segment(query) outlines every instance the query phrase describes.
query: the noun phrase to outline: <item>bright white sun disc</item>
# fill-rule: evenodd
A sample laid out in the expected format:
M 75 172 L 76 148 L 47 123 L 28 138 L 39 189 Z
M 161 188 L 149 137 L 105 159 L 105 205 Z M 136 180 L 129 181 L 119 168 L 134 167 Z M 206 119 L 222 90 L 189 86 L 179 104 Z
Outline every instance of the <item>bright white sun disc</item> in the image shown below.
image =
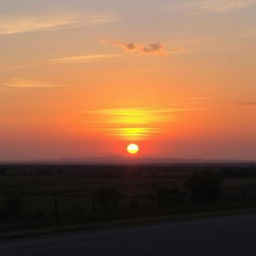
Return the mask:
M 133 155 L 138 153 L 139 151 L 139 146 L 136 144 L 130 144 L 127 146 L 127 150 L 129 154 L 133 154 Z

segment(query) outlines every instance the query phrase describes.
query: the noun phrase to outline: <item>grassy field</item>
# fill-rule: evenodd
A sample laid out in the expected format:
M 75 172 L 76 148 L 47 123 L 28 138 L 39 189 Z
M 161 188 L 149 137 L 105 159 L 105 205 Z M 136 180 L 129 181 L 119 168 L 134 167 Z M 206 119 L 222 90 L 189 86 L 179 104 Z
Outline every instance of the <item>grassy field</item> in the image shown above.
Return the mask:
M 204 212 L 213 212 L 252 208 L 256 207 L 256 165 L 252 163 L 243 164 L 235 163 L 214 163 L 208 164 L 192 163 L 194 164 L 139 165 L 135 166 L 129 165 L 120 166 L 114 165 L 19 165 L 0 165 L 0 227 L 2 231 L 18 230 L 45 227 L 97 223 L 97 222 L 162 216 L 167 215 L 192 214 Z

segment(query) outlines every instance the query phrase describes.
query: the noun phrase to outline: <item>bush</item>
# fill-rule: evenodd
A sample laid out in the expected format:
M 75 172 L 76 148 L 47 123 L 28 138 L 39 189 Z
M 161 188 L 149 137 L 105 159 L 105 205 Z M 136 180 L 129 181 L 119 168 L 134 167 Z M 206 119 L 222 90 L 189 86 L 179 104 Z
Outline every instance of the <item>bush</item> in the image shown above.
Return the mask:
M 182 204 L 184 201 L 184 194 L 176 189 L 167 189 L 169 188 L 159 186 L 156 182 L 151 185 L 151 189 L 153 193 L 153 198 L 156 199 L 158 206 L 162 208 L 167 208 L 171 206 L 176 206 Z
M 199 172 L 194 172 L 192 176 L 190 176 L 186 181 L 185 179 L 184 184 L 189 195 L 189 199 L 192 201 L 196 202 L 207 203 L 218 201 L 221 197 L 222 191 L 221 182 L 219 178 L 216 173 L 204 171 L 204 172 L 197 173 Z
M 16 221 L 20 218 L 22 209 L 23 209 L 24 203 L 23 197 L 23 193 L 16 191 L 9 191 L 4 194 L 4 204 L 8 212 L 9 218 L 9 220 L 11 223 Z
M 94 198 L 96 205 L 96 209 L 98 209 L 102 212 L 106 213 L 110 213 L 116 211 L 117 209 L 118 202 L 121 198 L 121 194 L 119 192 L 116 187 L 109 187 L 111 188 L 107 188 L 101 189 L 95 193 Z
M 9 217 L 9 212 L 7 208 L 0 208 L 0 222 L 4 222 L 8 221 Z

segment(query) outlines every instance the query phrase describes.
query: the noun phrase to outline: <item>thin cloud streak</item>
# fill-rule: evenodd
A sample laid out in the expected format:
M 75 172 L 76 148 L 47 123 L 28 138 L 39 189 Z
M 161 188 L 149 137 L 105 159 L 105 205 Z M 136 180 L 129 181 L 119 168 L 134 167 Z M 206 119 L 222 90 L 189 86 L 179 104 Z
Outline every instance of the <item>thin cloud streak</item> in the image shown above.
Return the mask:
M 74 14 L 71 14 L 43 15 L 33 16 L 15 15 L 11 16 L 7 15 L 0 15 L 0 35 L 9 35 L 28 32 L 45 31 L 58 30 L 71 28 L 76 27 L 88 26 L 93 25 L 100 24 L 109 23 L 117 21 L 117 17 L 113 15 L 104 14 L 92 15 L 84 15 L 72 13 Z
M 181 13 L 188 14 L 195 14 L 216 13 L 226 13 L 246 8 L 256 5 L 256 0 L 198 0 L 192 1 L 188 0 L 190 1 L 181 1 L 176 4 L 173 4 L 170 8 L 170 9 Z
M 249 102 L 237 102 L 233 103 L 234 105 L 244 107 L 256 107 L 256 102 L 252 101 L 247 101 Z
M 47 82 L 40 81 L 36 81 L 21 79 L 14 79 L 6 83 L 1 84 L 5 87 L 22 88 L 61 88 L 66 87 L 68 86 L 59 85 Z
M 157 134 L 161 133 L 161 129 L 157 128 L 139 127 L 131 127 L 133 128 L 127 127 L 129 128 L 112 128 L 98 129 L 97 131 L 101 133 L 102 132 L 108 135 L 116 137 L 119 137 L 123 139 L 130 140 L 140 140 L 147 137 Z
M 83 111 L 83 114 L 86 114 L 86 122 L 87 126 L 91 127 L 90 130 L 104 134 L 129 140 L 140 140 L 147 137 L 154 136 L 155 134 L 159 134 L 163 132 L 164 124 L 172 122 L 175 118 L 177 112 L 190 111 L 194 111 L 190 109 L 174 107 L 147 107 L 143 108 L 108 108 L 104 109 L 92 110 Z
M 127 125 L 132 124 L 142 124 L 163 123 L 168 122 L 172 120 L 175 113 L 182 112 L 195 111 L 199 111 L 199 109 L 181 108 L 176 107 L 168 108 L 155 108 L 126 108 L 108 109 L 90 110 L 82 112 L 88 115 L 98 116 L 99 118 L 97 122 L 98 123 L 102 122 L 103 123 L 123 124 Z M 93 119 L 93 123 L 95 123 L 95 119 Z
M 48 62 L 59 64 L 66 64 L 85 63 L 89 62 L 98 61 L 106 59 L 117 58 L 122 56 L 120 55 L 115 55 L 100 54 L 96 55 L 88 55 L 74 56 L 57 58 L 49 59 Z
M 147 107 L 143 108 L 110 108 L 106 109 L 92 110 L 84 111 L 84 113 L 90 113 L 108 115 L 127 115 L 125 116 L 136 115 L 151 114 L 170 113 L 179 112 L 192 110 L 193 111 L 195 109 L 185 108 L 172 108 L 150 107 Z
M 183 48 L 171 48 L 167 53 L 170 55 L 182 54 L 186 53 L 186 50 Z

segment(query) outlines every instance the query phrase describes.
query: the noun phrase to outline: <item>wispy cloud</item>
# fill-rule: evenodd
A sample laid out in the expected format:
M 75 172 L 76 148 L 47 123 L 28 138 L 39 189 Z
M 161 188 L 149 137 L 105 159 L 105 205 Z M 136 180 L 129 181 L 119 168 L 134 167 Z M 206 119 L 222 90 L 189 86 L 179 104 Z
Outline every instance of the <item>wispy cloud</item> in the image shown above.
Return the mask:
M 256 101 L 247 101 L 249 102 L 243 101 L 245 102 L 236 102 L 232 104 L 243 107 L 256 107 Z
M 157 134 L 162 133 L 163 131 L 164 124 L 171 122 L 175 119 L 177 113 L 180 112 L 195 111 L 192 109 L 187 108 L 171 107 L 146 107 L 144 108 L 110 108 L 94 110 L 84 111 L 83 112 L 86 116 L 86 121 L 87 127 L 90 127 L 90 130 L 102 133 L 106 135 L 110 135 L 120 137 L 131 140 L 139 140 L 143 138 Z
M 1 84 L 5 87 L 22 88 L 61 88 L 66 87 L 68 86 L 58 85 L 53 83 L 40 81 L 36 81 L 23 79 L 18 79 L 18 78 L 16 79 L 12 79 L 11 81 Z
M 184 111 L 190 110 L 186 108 L 172 107 L 165 107 L 167 108 L 159 107 L 145 107 L 143 108 L 110 108 L 95 110 L 89 110 L 84 112 L 86 113 L 90 113 L 108 115 L 116 115 L 121 116 L 119 115 L 132 116 L 142 116 L 148 114 L 153 114 L 170 113 Z
M 99 54 L 97 55 L 87 55 L 75 56 L 65 57 L 49 59 L 48 61 L 52 63 L 63 64 L 81 63 L 85 63 L 89 62 L 98 61 L 106 59 L 108 59 L 120 57 L 120 55 L 113 55 Z
M 98 132 L 102 132 L 108 135 L 118 137 L 125 139 L 136 141 L 153 135 L 161 133 L 161 129 L 157 128 L 141 127 L 129 127 L 125 128 L 113 128 L 97 129 Z
M 166 45 L 163 44 L 158 42 L 145 44 L 140 43 L 124 42 L 113 41 L 105 40 L 101 40 L 102 43 L 110 44 L 123 50 L 126 52 L 136 53 L 144 55 L 150 55 L 165 56 L 169 54 L 169 53 L 166 48 Z M 172 50 L 175 51 L 181 51 L 181 49 L 176 48 Z
M 163 113 L 167 113 L 170 111 L 167 109 L 163 109 L 143 108 L 122 108 L 118 109 L 101 109 L 97 110 L 87 111 L 85 113 L 99 116 L 101 120 L 105 123 L 130 124 L 128 125 L 135 124 L 149 124 L 149 123 L 164 121 L 166 117 L 163 117 Z
M 75 27 L 87 26 L 91 25 L 114 22 L 118 19 L 115 15 L 101 14 L 91 15 L 71 13 L 71 14 L 42 15 L 33 16 L 17 15 L 10 16 L 8 15 L 0 15 L 0 34 L 4 34 L 7 35 L 21 33 L 37 31 L 44 31 L 64 29 Z
M 169 49 L 167 53 L 170 55 L 182 54 L 186 53 L 186 50 L 184 48 L 180 47 L 181 48 L 171 48 L 170 51 Z
M 171 5 L 171 9 L 181 12 L 186 13 L 194 14 L 215 13 L 225 13 L 234 11 L 256 5 L 256 0 L 188 0 L 182 1 L 180 1 L 176 4 Z
M 167 122 L 172 118 L 170 114 L 171 109 L 159 108 L 105 108 L 107 109 L 102 109 L 86 111 L 82 112 L 87 116 L 87 123 L 91 125 L 91 130 L 100 133 L 111 136 L 120 137 L 124 139 L 133 140 L 138 140 L 161 132 L 159 127 L 159 123 L 163 123 Z
M 137 52 L 142 54 L 151 55 L 161 55 L 166 54 L 166 52 L 165 45 L 160 43 L 141 44 L 133 43 L 117 42 L 119 43 L 113 43 L 113 45 L 117 46 L 126 51 L 131 52 Z

